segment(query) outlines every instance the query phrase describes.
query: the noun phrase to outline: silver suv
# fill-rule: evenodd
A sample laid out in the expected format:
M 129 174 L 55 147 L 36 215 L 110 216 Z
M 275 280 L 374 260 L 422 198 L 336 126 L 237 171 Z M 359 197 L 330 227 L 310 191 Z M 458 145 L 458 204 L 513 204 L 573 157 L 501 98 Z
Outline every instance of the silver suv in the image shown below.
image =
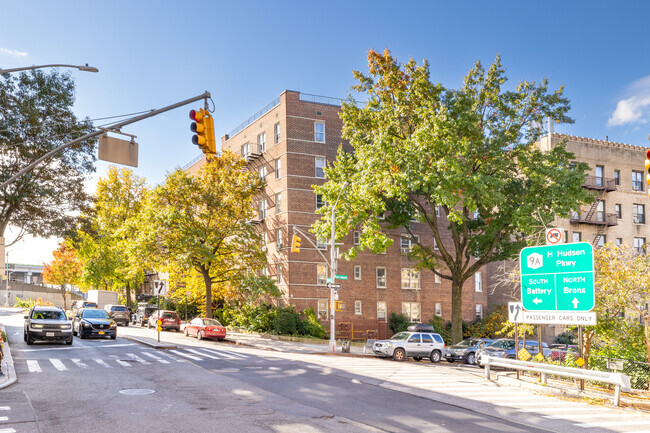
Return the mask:
M 30 309 L 28 314 L 24 316 L 24 340 L 30 345 L 37 340 L 64 341 L 67 345 L 71 345 L 73 341 L 72 328 L 71 323 L 67 318 L 65 312 L 60 307 L 46 306 L 35 306 Z
M 376 341 L 373 346 L 373 352 L 377 355 L 384 357 L 391 357 L 395 360 L 400 361 L 410 357 L 419 362 L 422 358 L 428 358 L 434 363 L 439 363 L 445 351 L 445 345 L 444 341 L 440 335 L 434 332 L 414 331 L 410 331 L 400 332 L 394 335 L 390 339 Z M 409 327 L 409 329 L 422 329 L 422 327 L 418 328 Z

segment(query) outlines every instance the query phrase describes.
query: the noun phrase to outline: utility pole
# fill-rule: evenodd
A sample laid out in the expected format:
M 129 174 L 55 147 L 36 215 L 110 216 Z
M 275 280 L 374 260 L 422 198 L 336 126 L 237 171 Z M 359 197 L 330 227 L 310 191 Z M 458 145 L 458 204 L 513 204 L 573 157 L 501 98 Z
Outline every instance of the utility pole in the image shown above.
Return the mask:
M 331 238 L 330 249 L 331 247 L 330 256 L 330 270 L 331 274 L 330 283 L 330 338 L 329 343 L 331 351 L 334 353 L 336 352 L 335 329 L 335 306 L 337 290 L 332 286 L 335 282 L 337 270 L 335 235 L 335 210 L 336 202 L 332 208 L 331 217 Z

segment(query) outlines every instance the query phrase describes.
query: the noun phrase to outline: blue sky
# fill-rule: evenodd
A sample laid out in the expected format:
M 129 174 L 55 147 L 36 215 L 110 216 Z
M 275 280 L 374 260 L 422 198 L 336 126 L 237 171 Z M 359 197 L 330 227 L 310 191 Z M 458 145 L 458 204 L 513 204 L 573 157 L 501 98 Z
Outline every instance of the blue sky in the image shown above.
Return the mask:
M 217 140 L 288 89 L 324 96 L 345 97 L 353 81 L 352 70 L 367 71 L 366 50 L 389 48 L 400 62 L 429 60 L 432 80 L 456 88 L 477 59 L 488 65 L 500 53 L 512 86 L 520 80 L 548 79 L 552 89 L 565 84 L 565 94 L 570 100 L 575 124 L 556 127 L 557 132 L 646 146 L 650 143 L 650 1 L 495 1 L 491 2 L 425 1 L 202 1 L 60 1 L 3 1 L 0 31 L 0 69 L 52 63 L 89 64 L 100 69 L 96 74 L 70 70 L 77 83 L 76 114 L 94 119 L 158 108 L 210 91 L 216 106 L 214 115 Z M 188 113 L 193 106 L 174 110 L 123 129 L 139 138 L 139 167 L 133 170 L 152 184 L 163 182 L 165 175 L 201 153 L 191 142 Z M 49 253 L 57 241 L 25 242 L 10 249 L 10 261 L 37 263 L 51 260 Z M 98 176 L 106 169 L 106 163 L 98 162 Z

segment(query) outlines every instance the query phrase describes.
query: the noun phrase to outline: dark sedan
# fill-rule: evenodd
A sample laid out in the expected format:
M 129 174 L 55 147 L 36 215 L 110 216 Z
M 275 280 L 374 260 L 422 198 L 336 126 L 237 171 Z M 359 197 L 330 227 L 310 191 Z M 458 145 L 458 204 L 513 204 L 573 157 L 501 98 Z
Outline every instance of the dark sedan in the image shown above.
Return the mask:
M 73 322 L 73 333 L 81 338 L 98 337 L 109 337 L 112 339 L 116 339 L 117 325 L 115 321 L 110 317 L 106 311 L 94 308 L 81 308 L 74 317 Z
M 456 361 L 460 361 L 472 365 L 476 365 L 476 358 L 475 356 L 478 349 L 493 342 L 493 340 L 485 338 L 468 338 L 452 346 L 446 348 L 445 357 L 447 361 L 452 363 Z

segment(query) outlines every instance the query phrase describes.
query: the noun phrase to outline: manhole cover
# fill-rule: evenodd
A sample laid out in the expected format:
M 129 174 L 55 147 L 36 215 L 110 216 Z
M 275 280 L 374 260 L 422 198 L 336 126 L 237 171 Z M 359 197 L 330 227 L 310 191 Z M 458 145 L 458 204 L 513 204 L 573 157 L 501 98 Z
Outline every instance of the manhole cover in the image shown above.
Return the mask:
M 135 395 L 137 396 L 151 394 L 155 392 L 154 390 L 148 389 L 123 389 L 125 390 L 121 390 L 118 392 L 124 395 Z

